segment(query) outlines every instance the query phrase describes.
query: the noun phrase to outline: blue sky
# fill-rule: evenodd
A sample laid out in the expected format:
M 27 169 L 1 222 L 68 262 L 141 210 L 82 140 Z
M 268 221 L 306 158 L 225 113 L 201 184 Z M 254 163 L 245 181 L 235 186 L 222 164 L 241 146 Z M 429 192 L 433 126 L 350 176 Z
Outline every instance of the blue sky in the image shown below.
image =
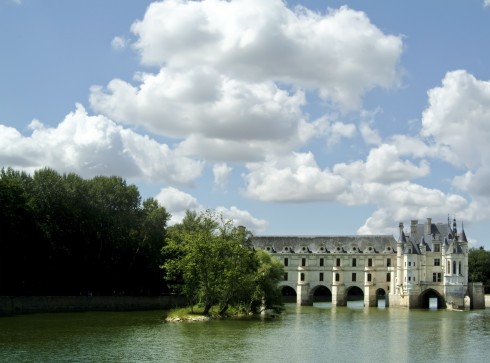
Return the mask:
M 61 172 L 74 172 L 87 178 L 97 175 L 120 175 L 139 187 L 143 197 L 155 197 L 173 215 L 171 223 L 178 222 L 186 209 L 214 208 L 258 234 L 342 235 L 347 234 L 397 234 L 398 223 L 413 219 L 445 222 L 449 216 L 463 223 L 471 245 L 490 247 L 486 232 L 490 219 L 490 1 L 281 1 L 277 0 L 133 1 L 0 0 L 0 40 L 3 48 L 0 60 L 0 165 L 30 172 L 47 165 Z

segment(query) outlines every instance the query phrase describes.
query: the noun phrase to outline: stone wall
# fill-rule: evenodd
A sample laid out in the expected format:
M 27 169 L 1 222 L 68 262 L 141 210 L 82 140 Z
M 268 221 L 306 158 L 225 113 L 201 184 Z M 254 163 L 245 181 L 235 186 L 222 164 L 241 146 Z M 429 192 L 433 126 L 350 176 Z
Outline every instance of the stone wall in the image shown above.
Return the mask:
M 471 300 L 471 309 L 485 309 L 485 308 L 486 302 L 485 304 L 486 297 L 485 299 L 483 284 L 481 283 L 469 283 L 468 288 L 469 295 Z
M 167 309 L 184 305 L 185 301 L 182 297 L 173 295 L 169 296 L 147 297 L 141 296 L 0 296 L 0 316 L 4 315 L 37 313 L 64 312 L 99 311 L 117 311 Z

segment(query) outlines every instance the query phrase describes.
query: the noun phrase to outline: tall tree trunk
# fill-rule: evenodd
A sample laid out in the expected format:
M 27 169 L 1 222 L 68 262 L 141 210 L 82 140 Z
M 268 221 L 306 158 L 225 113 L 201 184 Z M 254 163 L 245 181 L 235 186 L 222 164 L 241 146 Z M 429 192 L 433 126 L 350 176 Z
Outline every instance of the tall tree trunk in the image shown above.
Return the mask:
M 212 306 L 210 303 L 206 303 L 205 308 L 203 313 L 204 315 L 208 315 L 210 310 Z

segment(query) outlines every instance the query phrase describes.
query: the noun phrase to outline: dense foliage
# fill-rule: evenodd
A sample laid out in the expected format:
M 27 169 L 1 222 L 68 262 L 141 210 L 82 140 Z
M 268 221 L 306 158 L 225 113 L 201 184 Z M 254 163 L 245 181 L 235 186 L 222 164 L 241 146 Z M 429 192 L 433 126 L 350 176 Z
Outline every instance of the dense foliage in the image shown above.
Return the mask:
M 485 293 L 490 293 L 490 251 L 486 251 L 481 247 L 478 249 L 472 247 L 469 251 L 468 258 L 469 280 L 471 282 L 483 282 L 485 289 Z
M 0 170 L 0 295 L 41 295 L 56 294 L 60 295 L 99 294 L 159 294 L 165 286 L 159 266 L 163 263 L 160 252 L 165 240 L 166 223 L 170 215 L 153 199 L 147 199 L 142 203 L 138 189 L 133 185 L 128 185 L 119 177 L 98 177 L 86 180 L 75 174 L 62 175 L 51 169 L 42 169 L 31 175 L 9 169 Z
M 270 308 L 278 307 L 281 303 L 281 298 L 277 283 L 282 279 L 284 273 L 282 264 L 264 252 L 257 252 L 252 248 L 251 235 L 244 227 L 235 227 L 231 221 L 226 221 L 210 211 L 203 213 L 187 212 L 182 223 L 168 228 L 167 244 L 162 251 L 165 257 L 164 268 L 167 280 L 173 283 L 175 291 L 186 296 L 191 307 L 197 304 L 203 305 L 203 314 L 208 314 L 212 306 L 217 305 L 219 309 L 219 314 L 224 314 L 230 306 L 240 309 L 245 312 L 258 312 L 261 307 Z

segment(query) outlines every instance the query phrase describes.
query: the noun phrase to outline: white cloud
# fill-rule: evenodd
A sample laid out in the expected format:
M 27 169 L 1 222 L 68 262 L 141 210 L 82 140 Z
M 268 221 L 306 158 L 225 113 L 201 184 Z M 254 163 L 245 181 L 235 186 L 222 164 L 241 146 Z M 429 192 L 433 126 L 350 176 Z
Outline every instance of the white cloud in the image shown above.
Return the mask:
M 183 156 L 173 151 L 166 145 L 160 144 L 146 136 L 141 136 L 128 129 L 123 128 L 103 116 L 89 116 L 81 105 L 77 105 L 77 110 L 69 114 L 56 128 L 48 128 L 36 120 L 29 125 L 33 133 L 29 136 L 24 136 L 12 128 L 0 125 L 0 165 L 7 165 L 24 170 L 31 171 L 45 166 L 49 166 L 61 172 L 68 171 L 73 171 L 85 177 L 91 177 L 97 175 L 119 175 L 125 178 L 140 180 L 155 181 L 178 185 L 191 183 L 200 176 L 203 167 L 202 163 Z
M 112 39 L 111 44 L 112 49 L 116 50 L 116 51 L 125 49 L 127 46 L 129 42 L 127 39 L 122 36 L 117 36 Z
M 386 35 L 370 22 L 365 13 L 343 7 L 324 14 L 316 13 L 301 7 L 291 10 L 280 0 L 252 0 L 183 2 L 178 0 L 168 0 L 150 5 L 143 19 L 133 24 L 132 31 L 138 38 L 134 45 L 141 55 L 142 63 L 168 67 L 175 70 L 190 69 L 198 65 L 207 65 L 232 78 L 260 81 L 272 80 L 284 82 L 308 89 L 317 89 L 323 98 L 332 100 L 348 110 L 357 107 L 363 93 L 374 87 L 391 87 L 397 84 L 399 77 L 397 67 L 402 50 L 402 39 L 398 36 Z
M 183 219 L 187 210 L 201 212 L 202 212 L 206 209 L 198 202 L 196 198 L 189 194 L 175 188 L 168 187 L 162 189 L 155 198 L 162 205 L 166 208 L 167 212 L 171 213 L 171 218 L 168 224 L 171 225 L 182 222 Z M 221 206 L 219 206 L 214 209 L 223 216 L 223 218 L 232 220 L 235 224 L 245 226 L 253 232 L 259 232 L 264 230 L 268 224 L 266 220 L 256 218 L 251 215 L 248 211 L 242 210 L 234 206 L 228 208 Z
M 268 225 L 267 221 L 263 219 L 259 219 L 254 217 L 247 211 L 236 208 L 238 207 L 233 206 L 229 208 L 221 207 L 221 206 L 216 208 L 217 212 L 222 214 L 225 219 L 232 220 L 236 226 L 245 226 L 254 233 L 264 231 Z
M 360 160 L 350 163 L 340 163 L 335 165 L 333 169 L 334 173 L 338 174 L 351 181 L 358 181 L 375 182 L 383 184 L 389 184 L 421 177 L 426 176 L 430 171 L 429 164 L 425 161 L 421 161 L 418 166 L 408 160 L 401 160 L 399 153 L 395 145 L 383 144 L 378 147 L 370 150 L 366 162 Z
M 484 0 L 483 6 L 486 7 L 490 7 L 490 0 Z
M 282 152 L 286 148 L 293 148 L 303 143 L 304 129 L 307 124 L 303 119 L 301 108 L 305 101 L 303 92 L 297 91 L 292 94 L 279 88 L 271 82 L 254 84 L 234 80 L 221 76 L 209 69 L 199 68 L 188 72 L 173 73 L 163 68 L 157 75 L 147 74 L 140 75 L 141 84 L 138 88 L 121 80 L 112 80 L 105 91 L 100 87 L 92 87 L 90 102 L 93 109 L 106 115 L 119 122 L 141 125 L 154 133 L 171 137 L 184 139 L 179 148 L 180 151 L 189 155 L 201 155 L 216 160 L 254 160 L 261 157 L 266 153 Z
M 213 166 L 214 183 L 217 187 L 224 188 L 225 188 L 228 182 L 228 177 L 232 170 L 231 166 L 230 168 L 226 163 L 218 163 Z
M 360 132 L 363 139 L 367 144 L 375 145 L 379 145 L 382 141 L 382 139 L 377 130 L 373 129 L 372 127 L 372 123 L 364 122 L 362 122 L 359 127 Z
M 436 147 L 444 148 L 445 152 L 440 154 L 441 158 L 452 164 L 474 170 L 490 163 L 490 145 L 488 141 L 490 137 L 490 82 L 477 80 L 474 76 L 462 70 L 447 73 L 442 82 L 442 86 L 431 89 L 428 93 L 429 97 L 429 105 L 423 114 L 421 135 L 432 139 Z
M 322 170 L 319 168 L 311 153 L 294 153 L 289 156 L 259 163 L 251 163 L 246 165 L 249 171 L 244 177 L 247 183 L 245 194 L 252 198 L 265 201 L 288 202 L 324 201 L 335 200 L 339 194 L 346 188 L 347 184 L 344 178 L 333 174 L 328 169 Z

